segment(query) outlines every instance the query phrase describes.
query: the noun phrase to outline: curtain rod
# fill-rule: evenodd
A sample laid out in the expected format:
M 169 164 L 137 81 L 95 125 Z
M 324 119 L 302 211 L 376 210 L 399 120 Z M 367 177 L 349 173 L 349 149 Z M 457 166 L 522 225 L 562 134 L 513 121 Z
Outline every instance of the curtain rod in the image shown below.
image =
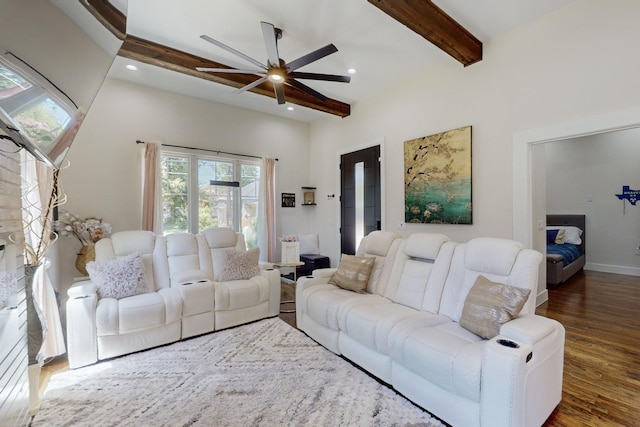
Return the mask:
M 169 147 L 186 149 L 203 151 L 215 153 L 220 154 L 224 154 L 245 157 L 261 159 L 263 158 L 260 156 L 251 155 L 235 153 L 218 150 L 206 149 L 202 148 L 198 148 L 183 146 L 167 144 L 162 143 L 161 145 L 165 147 Z M 136 144 L 145 144 L 146 141 L 136 140 Z M 280 159 L 276 158 L 275 160 L 277 161 Z

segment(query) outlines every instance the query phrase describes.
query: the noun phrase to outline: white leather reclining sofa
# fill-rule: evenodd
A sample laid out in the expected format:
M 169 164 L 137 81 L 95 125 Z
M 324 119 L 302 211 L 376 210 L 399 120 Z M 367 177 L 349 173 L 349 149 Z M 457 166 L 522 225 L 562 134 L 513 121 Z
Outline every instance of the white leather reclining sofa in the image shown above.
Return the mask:
M 407 398 L 453 426 L 541 426 L 561 400 L 564 344 L 564 328 L 559 322 L 534 314 L 538 273 L 542 255 L 511 240 L 480 238 L 464 243 L 454 243 L 441 234 L 416 233 L 403 240 L 394 233 L 376 231 L 364 238 L 356 255 L 376 258 L 365 293 L 358 293 L 327 283 L 335 269 L 317 270 L 310 276 L 298 279 L 297 292 L 297 327 L 331 351 L 352 361 L 397 390 Z M 494 282 L 532 290 L 519 316 L 501 326 L 496 337 L 485 339 L 459 325 L 467 296 L 480 275 Z
M 96 243 L 96 262 L 119 259 L 135 253 L 141 254 L 145 278 L 150 288 L 148 292 L 123 298 L 99 298 L 96 285 L 90 280 L 79 282 L 68 290 L 67 315 L 67 346 L 69 366 L 74 369 L 97 361 L 170 343 L 186 338 L 277 315 L 280 304 L 280 275 L 278 270 L 265 268 L 249 279 L 220 281 L 219 277 L 230 252 L 245 252 L 244 235 L 227 228 L 211 228 L 198 235 L 183 233 L 161 236 L 148 231 L 131 231 L 119 232 Z

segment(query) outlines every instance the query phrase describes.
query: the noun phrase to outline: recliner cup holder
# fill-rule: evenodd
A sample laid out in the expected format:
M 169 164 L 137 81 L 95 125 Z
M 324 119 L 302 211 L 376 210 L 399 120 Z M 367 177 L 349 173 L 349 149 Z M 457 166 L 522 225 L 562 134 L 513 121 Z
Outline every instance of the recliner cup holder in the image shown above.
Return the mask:
M 503 339 L 499 339 L 498 338 L 497 343 L 503 346 L 516 349 L 520 347 L 517 343 L 510 340 Z

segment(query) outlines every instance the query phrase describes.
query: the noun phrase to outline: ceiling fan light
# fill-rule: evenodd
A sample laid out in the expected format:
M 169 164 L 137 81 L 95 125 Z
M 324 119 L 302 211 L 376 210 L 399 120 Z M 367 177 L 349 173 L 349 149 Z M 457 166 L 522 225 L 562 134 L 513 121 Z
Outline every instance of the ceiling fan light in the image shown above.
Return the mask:
M 283 83 L 285 80 L 285 72 L 278 68 L 271 68 L 267 73 L 267 79 L 273 83 Z

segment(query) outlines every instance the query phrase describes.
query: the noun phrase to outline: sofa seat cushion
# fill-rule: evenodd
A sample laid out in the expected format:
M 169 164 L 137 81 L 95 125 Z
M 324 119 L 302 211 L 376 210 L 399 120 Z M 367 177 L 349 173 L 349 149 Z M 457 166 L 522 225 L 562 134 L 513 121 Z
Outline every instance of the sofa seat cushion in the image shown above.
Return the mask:
M 482 339 L 453 321 L 435 326 L 417 329 L 410 333 L 404 341 L 394 341 L 395 347 L 392 352 L 394 356 L 400 352 L 403 354 L 405 367 L 430 382 L 450 392 L 467 398 L 479 403 L 480 395 L 481 366 L 483 349 L 487 341 Z
M 354 307 L 366 304 L 379 304 L 391 301 L 381 296 L 372 294 L 361 294 L 339 288 L 338 286 L 329 284 L 321 284 L 312 286 L 304 290 L 300 303 L 304 307 L 303 311 L 318 324 L 335 331 L 339 330 L 338 319 Z
M 102 298 L 98 303 L 96 316 L 97 323 L 96 327 L 98 336 L 117 335 L 166 325 L 167 313 L 167 307 L 164 299 L 157 291 L 115 300 L 114 298 Z
M 389 332 L 395 325 L 403 320 L 416 316 L 420 316 L 421 312 L 412 308 L 386 300 L 380 303 L 360 305 L 352 308 L 343 314 L 339 319 L 339 327 L 340 331 L 356 341 L 379 353 L 389 355 L 388 340 Z
M 269 300 L 269 282 L 264 276 L 256 276 L 249 279 L 224 282 L 214 282 L 215 292 L 215 301 L 214 306 L 216 311 L 236 310 L 258 305 Z

